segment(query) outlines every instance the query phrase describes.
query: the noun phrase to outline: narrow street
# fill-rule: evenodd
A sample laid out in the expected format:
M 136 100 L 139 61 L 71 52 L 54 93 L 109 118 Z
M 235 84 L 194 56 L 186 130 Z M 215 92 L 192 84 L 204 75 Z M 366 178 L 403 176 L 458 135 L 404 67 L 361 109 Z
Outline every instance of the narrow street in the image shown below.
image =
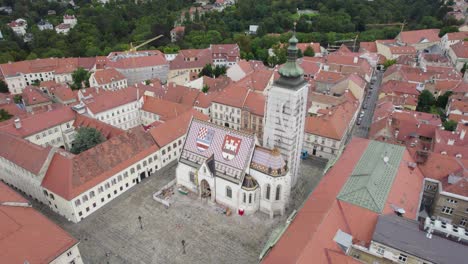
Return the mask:
M 360 137 L 363 138 L 367 138 L 372 123 L 372 119 L 378 98 L 379 91 L 381 84 L 383 76 L 383 72 L 376 71 L 375 75 L 376 79 L 374 83 L 370 85 L 369 89 L 367 91 L 362 105 L 363 105 L 360 111 L 364 111 L 364 115 L 359 126 L 356 121 L 353 129 L 352 136 Z M 362 109 L 366 106 L 366 109 Z

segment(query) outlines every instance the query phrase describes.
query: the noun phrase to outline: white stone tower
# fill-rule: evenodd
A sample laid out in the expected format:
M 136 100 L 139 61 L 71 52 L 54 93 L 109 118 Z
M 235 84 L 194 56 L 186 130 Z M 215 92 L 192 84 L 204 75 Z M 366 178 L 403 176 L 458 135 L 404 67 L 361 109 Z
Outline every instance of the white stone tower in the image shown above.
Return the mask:
M 280 77 L 273 85 L 267 95 L 266 111 L 263 143 L 266 148 L 278 148 L 286 161 L 290 172 L 292 186 L 294 186 L 297 180 L 301 154 L 303 143 L 308 87 L 307 83 L 303 78 L 303 71 L 296 62 L 298 50 L 296 46 L 298 41 L 294 34 L 289 41 L 288 54 L 288 58 L 286 63 L 279 71 Z

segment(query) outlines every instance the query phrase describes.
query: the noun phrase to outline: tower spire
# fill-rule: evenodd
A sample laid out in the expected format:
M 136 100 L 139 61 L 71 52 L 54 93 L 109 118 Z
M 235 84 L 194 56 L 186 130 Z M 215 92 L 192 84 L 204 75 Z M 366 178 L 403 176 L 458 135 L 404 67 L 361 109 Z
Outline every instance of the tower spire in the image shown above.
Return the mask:
M 289 40 L 289 46 L 287 52 L 287 61 L 283 67 L 279 70 L 279 73 L 281 77 L 290 79 L 294 78 L 298 78 L 303 76 L 303 69 L 296 63 L 298 50 L 297 46 L 298 40 L 296 37 L 296 22 L 294 22 L 294 26 L 293 35 Z

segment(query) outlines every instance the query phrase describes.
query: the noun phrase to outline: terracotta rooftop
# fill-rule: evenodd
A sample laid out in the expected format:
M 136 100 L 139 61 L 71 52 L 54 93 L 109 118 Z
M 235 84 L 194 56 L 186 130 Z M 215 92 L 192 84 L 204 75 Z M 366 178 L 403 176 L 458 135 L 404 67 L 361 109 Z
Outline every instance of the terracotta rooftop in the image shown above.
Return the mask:
M 206 64 L 210 64 L 212 59 L 211 55 L 211 51 L 208 49 L 190 49 L 186 50 L 180 50 L 178 55 L 176 56 L 174 60 L 170 61 L 169 66 L 170 64 L 170 70 L 186 69 L 197 68 L 203 68 Z
M 312 48 L 315 54 L 317 54 L 321 53 L 320 44 L 321 43 L 316 43 L 313 42 L 309 43 L 297 43 L 297 48 L 301 50 L 304 53 L 307 48 L 310 47 Z
M 24 206 L 6 205 L 2 203 L 8 202 L 28 204 L 27 200 L 4 184 L 0 182 L 0 235 L 0 246 L 2 249 L 0 253 L 0 262 L 5 263 L 49 263 L 55 260 L 59 256 L 78 243 L 78 241 L 46 217 L 30 206 Z
M 19 74 L 37 73 L 46 72 L 54 72 L 57 74 L 66 73 L 70 73 L 77 69 L 78 67 L 82 67 L 89 70 L 94 66 L 95 62 L 95 58 L 48 58 L 42 59 L 28 60 L 10 63 L 0 64 L 0 70 L 3 76 L 8 77 L 12 76 L 16 76 Z
M 340 192 L 349 181 L 354 170 L 360 166 L 369 167 L 371 174 L 379 174 L 379 169 L 373 168 L 376 164 L 368 162 L 365 157 L 372 156 L 378 159 L 385 151 L 386 147 L 394 147 L 387 144 L 375 142 L 359 138 L 353 138 L 337 162 L 325 175 L 299 211 L 293 220 L 265 258 L 262 263 L 346 263 L 360 263 L 344 253 L 340 247 L 333 239 L 339 230 L 351 235 L 354 243 L 367 246 L 371 239 L 379 214 L 366 208 L 337 199 Z M 418 168 L 412 170 L 406 164 L 413 161 L 408 152 L 404 148 L 402 154 L 393 158 L 392 163 L 396 163 L 397 169 L 394 179 L 388 186 L 384 208 L 381 214 L 394 214 L 392 205 L 404 208 L 406 212 L 405 217 L 415 219 L 418 211 L 419 196 L 422 186 L 423 177 Z M 385 167 L 384 161 L 379 162 Z
M 332 83 L 337 83 L 347 77 L 345 77 L 345 76 L 340 73 L 336 72 L 326 71 L 321 70 L 316 76 L 315 74 L 315 78 L 316 82 L 322 82 L 329 83 L 334 84 Z
M 139 99 L 143 95 L 143 91 L 139 91 L 135 86 L 131 86 L 126 88 L 117 90 L 117 91 L 106 92 L 99 88 L 99 92 L 93 95 L 92 98 L 84 100 L 83 101 L 88 108 L 94 114 L 98 114 L 98 113 L 112 109 L 122 105 L 137 101 L 137 94 Z
M 246 87 L 242 85 L 238 85 L 237 83 L 233 83 L 235 84 L 230 85 L 218 94 L 218 96 L 212 101 L 220 104 L 227 105 L 233 107 L 242 108 L 249 91 L 249 88 Z
M 438 35 L 440 31 L 439 29 L 422 29 L 424 30 L 419 30 L 405 31 L 401 32 L 397 38 L 399 38 L 403 43 L 412 44 L 416 44 L 424 42 L 422 41 L 432 42 L 436 42 L 440 41 L 440 39 Z
M 382 85 L 380 89 L 380 93 L 391 94 L 393 93 L 401 95 L 405 94 L 410 95 L 414 95 L 418 96 L 420 92 L 416 89 L 416 85 L 415 83 L 411 83 L 404 81 L 390 80 Z
M 242 79 L 238 81 L 236 85 L 241 85 L 247 87 L 252 90 L 259 91 L 264 91 L 267 87 L 272 79 L 274 72 L 270 70 L 263 69 L 259 69 L 249 74 Z
M 149 132 L 155 141 L 157 145 L 161 148 L 165 146 L 175 140 L 181 137 L 186 133 L 192 119 L 193 118 L 205 121 L 209 121 L 209 117 L 193 109 L 191 109 L 174 118 L 156 126 L 150 129 Z
M 73 100 L 77 100 L 77 96 L 75 92 L 67 85 L 58 85 L 48 88 L 50 94 L 54 97 L 58 98 L 60 101 L 65 102 Z
M 451 46 L 450 47 L 456 55 L 458 59 L 464 58 L 464 59 L 468 58 L 468 41 L 461 41 Z
M 360 42 L 360 47 L 359 51 L 362 52 L 366 52 L 377 53 L 377 47 L 375 42 Z
M 125 79 L 125 76 L 121 73 L 113 68 L 109 68 L 107 69 L 99 70 L 94 73 L 94 78 L 98 84 L 99 85 L 103 85 L 108 84 L 112 82 L 120 81 Z
M 306 133 L 320 136 L 336 140 L 341 140 L 345 134 L 350 123 L 356 113 L 358 108 L 358 104 L 354 102 L 345 102 L 341 104 L 326 110 L 324 110 L 328 113 L 320 116 L 312 116 L 306 117 L 305 131 Z
M 243 109 L 245 109 L 254 115 L 261 116 L 263 117 L 265 113 L 264 114 L 265 109 L 266 99 L 264 95 L 260 93 L 256 93 L 251 91 L 248 94 L 244 104 Z
M 236 44 L 211 44 L 210 47 L 212 53 L 213 58 L 217 58 L 217 54 L 221 54 L 221 56 L 225 56 L 233 58 L 240 58 L 240 50 L 238 45 Z
M 121 69 L 138 68 L 160 66 L 169 64 L 165 57 L 163 53 L 157 50 L 141 50 L 143 51 L 129 52 L 112 52 L 107 56 L 107 60 L 105 63 L 105 65 L 111 68 Z
M 73 126 L 76 130 L 77 129 L 81 127 L 91 127 L 97 129 L 106 139 L 110 139 L 111 138 L 119 135 L 125 133 L 125 131 L 123 130 L 93 118 L 83 115 L 77 114 Z
M 456 32 L 446 33 L 448 40 L 463 40 L 467 38 L 468 38 L 468 32 L 463 32 L 463 31 L 461 32 Z
M 192 107 L 189 105 L 184 105 L 161 99 L 148 96 L 145 96 L 143 105 L 141 110 L 159 115 L 162 121 L 166 121 L 174 118 L 191 109 Z
M 29 106 L 34 105 L 42 104 L 44 103 L 51 102 L 51 99 L 47 97 L 44 93 L 36 87 L 32 86 L 28 86 L 23 89 L 22 95 L 25 105 Z
M 10 120 L 0 123 L 0 130 L 22 138 L 30 136 L 40 132 L 67 122 L 73 121 L 75 117 L 75 112 L 68 107 L 59 107 L 59 108 L 44 112 L 33 114 L 20 119 L 21 123 L 21 128 L 17 129 L 14 125 L 14 119 L 16 118 L 11 118 Z
M 32 143 L 28 141 L 2 131 L 0 131 L 0 145 L 2 146 L 0 149 L 0 156 L 14 163 L 18 166 L 32 173 L 37 175 L 40 171 L 50 152 L 50 147 L 46 148 Z
M 69 201 L 84 192 L 106 180 L 117 173 L 131 166 L 137 162 L 155 152 L 159 149 L 150 134 L 145 132 L 138 127 L 116 136 L 88 150 L 76 155 L 63 151 L 56 152 L 42 182 L 42 186 Z

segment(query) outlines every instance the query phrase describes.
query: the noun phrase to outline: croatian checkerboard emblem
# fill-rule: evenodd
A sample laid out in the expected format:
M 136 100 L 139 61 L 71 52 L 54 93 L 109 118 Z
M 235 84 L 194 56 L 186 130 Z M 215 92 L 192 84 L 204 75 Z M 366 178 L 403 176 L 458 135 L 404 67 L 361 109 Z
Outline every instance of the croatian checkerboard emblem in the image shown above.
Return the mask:
M 227 160 L 231 160 L 234 159 L 238 152 L 242 140 L 236 137 L 230 135 L 226 135 L 224 139 L 224 141 L 222 149 L 222 154 L 223 158 Z
M 206 128 L 207 127 L 201 127 L 198 132 L 196 140 L 196 144 L 197 148 L 201 151 L 205 151 L 206 150 L 210 147 L 212 140 L 214 136 L 214 130 Z

